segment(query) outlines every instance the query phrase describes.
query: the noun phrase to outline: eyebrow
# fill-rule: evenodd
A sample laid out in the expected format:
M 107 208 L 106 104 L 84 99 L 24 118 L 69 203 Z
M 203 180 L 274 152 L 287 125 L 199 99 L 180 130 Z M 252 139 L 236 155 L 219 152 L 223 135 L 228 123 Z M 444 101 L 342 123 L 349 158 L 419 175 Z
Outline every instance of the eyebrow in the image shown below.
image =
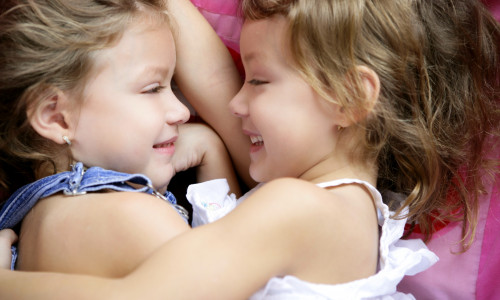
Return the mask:
M 258 55 L 259 54 L 254 51 L 252 52 L 251 52 L 242 56 L 242 61 L 246 61 L 244 62 L 249 63 L 253 60 L 257 59 Z
M 160 67 L 156 66 L 149 65 L 142 69 L 138 74 L 138 78 L 141 78 L 147 75 L 161 75 L 162 77 L 166 77 L 169 73 L 171 69 L 169 68 Z

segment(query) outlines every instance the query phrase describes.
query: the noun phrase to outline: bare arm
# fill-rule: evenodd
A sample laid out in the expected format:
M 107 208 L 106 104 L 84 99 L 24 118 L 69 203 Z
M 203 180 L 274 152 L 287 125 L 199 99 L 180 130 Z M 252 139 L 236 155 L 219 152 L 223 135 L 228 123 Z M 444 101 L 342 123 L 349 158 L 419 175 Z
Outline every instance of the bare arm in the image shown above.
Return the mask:
M 140 298 L 155 299 L 245 299 L 262 287 L 271 277 L 287 274 L 315 282 L 336 283 L 350 281 L 345 275 L 362 268 L 359 264 L 366 264 L 358 251 L 369 251 L 374 260 L 371 272 L 375 271 L 377 252 L 377 227 L 372 204 L 368 200 L 364 212 L 344 199 L 331 198 L 329 192 L 295 180 L 281 179 L 263 187 L 228 215 L 217 222 L 196 228 L 185 234 L 180 235 L 164 245 L 128 276 L 119 280 L 109 280 L 97 278 L 46 273 L 42 274 L 15 272 L 0 270 L 0 292 L 10 299 L 27 299 L 34 296 L 38 299 L 66 299 L 70 297 L 81 299 L 92 299 L 97 296 L 106 299 L 136 299 Z M 309 192 L 312 200 L 305 204 L 302 192 Z M 276 193 L 281 193 L 287 197 L 276 199 Z M 365 226 L 372 234 L 362 231 Z
M 241 192 L 238 181 L 235 174 L 231 160 L 224 144 L 218 135 L 211 128 L 204 124 L 190 123 L 179 125 L 179 137 L 176 143 L 176 150 L 173 159 L 174 166 L 176 172 L 184 171 L 192 167 L 196 167 L 196 180 L 200 182 L 221 178 L 226 178 L 230 187 L 230 191 L 238 197 L 241 196 Z
M 249 187 L 256 185 L 248 173 L 249 159 L 248 151 L 250 144 L 249 139 L 242 134 L 240 120 L 231 114 L 228 107 L 228 103 L 241 87 L 241 80 L 238 72 L 227 49 L 208 23 L 189 0 L 174 0 L 169 2 L 168 9 L 177 26 L 175 38 L 177 53 L 177 65 L 174 78 L 181 91 L 200 116 L 221 136 L 230 154 L 238 174 Z
M 172 239 L 173 245 L 165 244 L 140 267 L 124 279 L 116 280 L 78 275 L 35 272 L 31 273 L 0 270 L 0 293 L 2 298 L 13 299 L 97 299 L 166 299 L 243 299 L 253 293 L 271 277 L 285 271 L 282 267 L 297 253 L 288 250 L 297 248 L 290 244 L 285 245 L 281 239 L 291 235 L 270 236 L 272 227 L 282 233 L 285 228 L 276 228 L 272 216 L 275 208 L 271 205 L 260 214 L 254 214 L 250 224 L 241 221 L 247 216 L 246 212 L 253 211 L 253 204 L 249 209 L 237 209 L 232 213 L 217 222 L 191 230 L 189 235 Z M 274 247 L 281 243 L 284 247 L 280 249 Z M 265 192 L 257 197 L 266 197 Z M 262 243 L 272 243 L 264 247 Z M 272 261 L 267 259 L 273 257 Z
M 9 229 L 5 229 L 5 230 L 0 231 L 0 268 L 6 269 L 10 269 L 11 263 L 11 245 L 17 241 L 17 237 L 13 230 Z
M 17 268 L 24 270 L 87 274 L 109 277 L 119 277 L 129 273 L 164 243 L 182 232 L 189 230 L 189 226 L 185 223 L 171 205 L 153 196 L 141 193 L 112 192 L 108 193 L 92 193 L 75 197 L 57 195 L 40 201 L 23 221 L 19 242 L 19 255 Z
M 148 259 L 146 263 L 124 279 L 116 280 L 78 275 L 34 272 L 28 273 L 19 271 L 15 272 L 0 270 L 0 296 L 9 299 L 96 299 L 165 299 L 243 299 L 251 294 L 280 269 L 280 265 L 284 265 L 285 260 L 290 260 L 294 254 L 292 251 L 284 251 L 286 248 L 295 249 L 289 245 L 279 253 L 274 244 L 281 243 L 280 237 L 270 238 L 271 230 L 265 230 L 270 223 L 273 219 L 270 212 L 277 207 L 271 206 L 261 214 L 254 214 L 251 222 L 256 226 L 251 226 L 246 222 L 240 222 L 247 216 L 244 209 L 233 216 L 229 215 L 217 222 L 191 230 L 192 235 L 173 239 L 172 247 L 167 243 Z M 261 247 L 263 242 L 273 242 L 266 247 Z M 269 263 L 267 257 L 275 257 Z

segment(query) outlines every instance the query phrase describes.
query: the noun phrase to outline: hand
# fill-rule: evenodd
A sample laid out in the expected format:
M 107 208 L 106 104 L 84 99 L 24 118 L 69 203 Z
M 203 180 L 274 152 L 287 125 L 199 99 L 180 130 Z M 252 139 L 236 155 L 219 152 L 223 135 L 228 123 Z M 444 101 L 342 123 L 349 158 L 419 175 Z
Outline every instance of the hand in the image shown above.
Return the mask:
M 4 229 L 4 230 L 0 230 L 0 268 L 5 269 L 10 269 L 11 265 L 12 254 L 11 253 L 11 245 L 17 241 L 17 236 L 12 229 Z
M 231 192 L 238 196 L 241 194 L 240 189 L 233 167 L 231 160 L 224 144 L 218 135 L 207 125 L 198 123 L 179 124 L 179 137 L 175 144 L 176 148 L 172 161 L 176 173 L 186 170 L 193 167 L 197 168 L 196 174 L 198 182 L 221 178 L 226 178 L 231 189 Z
M 174 79 L 180 90 L 199 116 L 209 124 L 222 139 L 230 154 L 240 177 L 249 187 L 253 187 L 256 183 L 250 176 L 249 172 L 250 158 L 248 154 L 250 147 L 250 139 L 244 135 L 241 129 L 241 120 L 229 112 L 228 104 L 240 89 L 242 85 L 241 78 L 228 50 L 211 26 L 194 5 L 189 0 L 179 1 L 169 1 L 168 8 L 169 16 L 173 18 L 176 25 L 175 41 L 177 57 Z
M 175 152 L 172 161 L 176 173 L 195 167 L 201 166 L 205 154 L 207 151 L 207 145 L 210 141 L 211 135 L 217 135 L 207 126 L 200 123 L 189 123 L 185 124 L 179 125 L 179 136 L 175 144 Z

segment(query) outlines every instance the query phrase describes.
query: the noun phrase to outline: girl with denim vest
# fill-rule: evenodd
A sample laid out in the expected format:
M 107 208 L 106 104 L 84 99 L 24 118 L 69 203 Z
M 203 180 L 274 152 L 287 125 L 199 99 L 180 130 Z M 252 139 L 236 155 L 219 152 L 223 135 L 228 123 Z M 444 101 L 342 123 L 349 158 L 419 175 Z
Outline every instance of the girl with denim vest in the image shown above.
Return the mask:
M 234 129 L 220 130 L 225 126 L 237 127 L 239 123 L 236 117 L 221 122 L 215 113 L 207 111 L 201 104 L 209 101 L 225 115 L 230 115 L 226 105 L 240 84 L 231 58 L 220 41 L 189 1 L 176 1 L 167 6 L 161 1 L 90 1 L 33 1 L 15 0 L 3 4 L 0 13 L 0 78 L 1 127 L 0 142 L 0 177 L 3 205 L 0 215 L 0 228 L 14 228 L 19 234 L 17 265 L 14 257 L 12 266 L 19 270 L 54 271 L 111 276 L 127 274 L 164 242 L 190 227 L 186 224 L 187 211 L 175 203 L 176 199 L 166 188 L 174 173 L 199 164 L 198 179 L 203 180 L 223 177 L 228 179 L 234 193 L 240 192 L 225 145 L 209 127 L 199 124 L 180 125 L 189 119 L 189 111 L 176 97 L 171 88 L 172 78 L 197 110 L 223 137 L 241 141 L 242 134 Z M 246 152 L 250 141 L 246 140 L 229 149 L 233 152 Z M 210 59 L 210 65 L 187 66 L 206 59 Z M 193 47 L 207 45 L 203 54 Z M 179 61 L 177 58 L 174 37 L 178 40 Z M 201 33 L 205 39 L 192 39 Z M 181 19 L 176 23 L 171 14 Z

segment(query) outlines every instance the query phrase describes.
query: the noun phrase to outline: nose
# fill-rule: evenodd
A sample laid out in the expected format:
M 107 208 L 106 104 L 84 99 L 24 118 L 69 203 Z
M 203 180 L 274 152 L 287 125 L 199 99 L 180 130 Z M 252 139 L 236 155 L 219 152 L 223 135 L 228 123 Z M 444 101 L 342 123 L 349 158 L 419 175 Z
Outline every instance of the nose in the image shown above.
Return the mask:
M 247 116 L 248 114 L 248 107 L 246 97 L 244 93 L 244 85 L 240 90 L 233 98 L 230 102 L 229 104 L 229 108 L 232 114 L 238 117 L 242 118 Z
M 189 118 L 190 114 L 189 109 L 172 93 L 167 101 L 168 105 L 166 107 L 166 123 L 170 125 L 181 124 L 187 122 Z

